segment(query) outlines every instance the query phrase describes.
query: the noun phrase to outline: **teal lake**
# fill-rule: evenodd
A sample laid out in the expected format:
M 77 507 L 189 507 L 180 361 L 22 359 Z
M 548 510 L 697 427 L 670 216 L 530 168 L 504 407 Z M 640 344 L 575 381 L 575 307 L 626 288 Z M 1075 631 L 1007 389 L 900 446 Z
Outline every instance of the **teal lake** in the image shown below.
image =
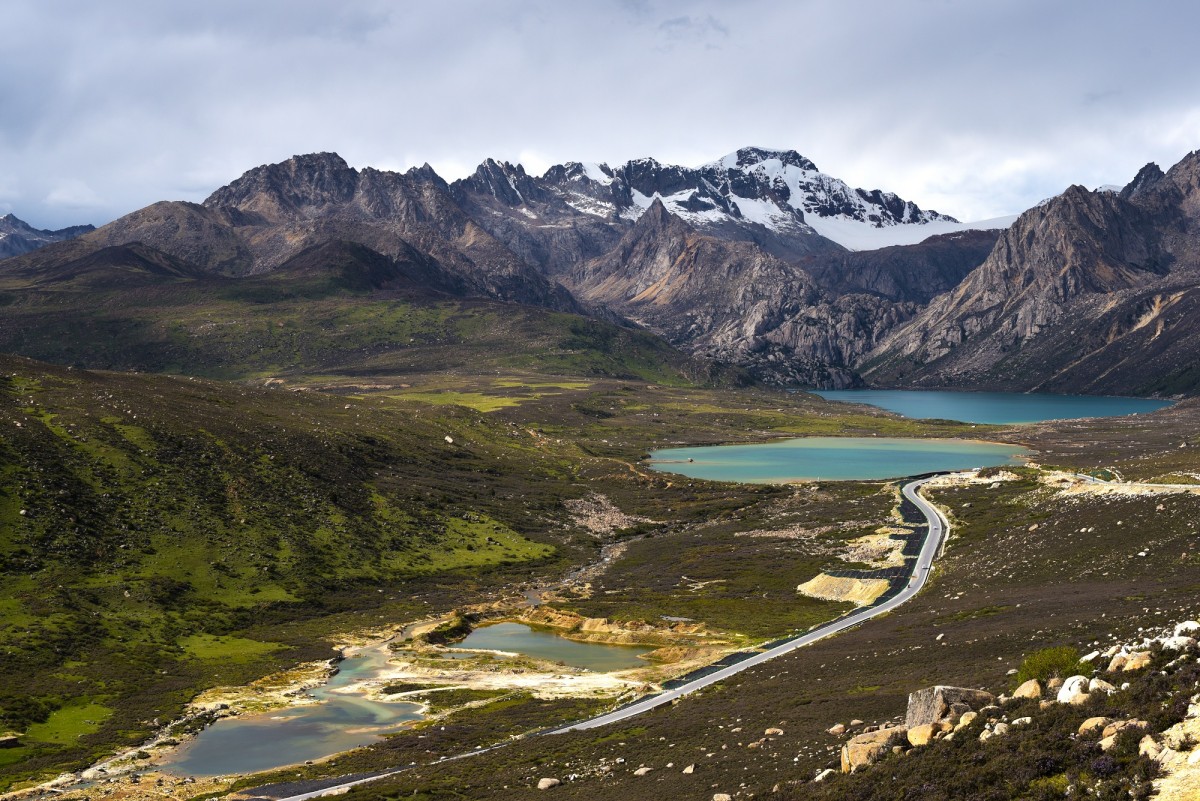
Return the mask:
M 327 684 L 311 692 L 321 703 L 218 720 L 181 748 L 162 766 L 165 771 L 179 775 L 209 776 L 225 774 L 258 772 L 319 758 L 378 741 L 384 734 L 399 731 L 406 723 L 422 718 L 419 705 L 405 702 L 387 703 L 370 700 L 356 693 L 340 693 L 339 688 L 374 676 L 386 665 L 388 654 L 381 648 L 341 662 L 339 671 Z
M 449 648 L 506 651 L 598 672 L 607 672 L 645 666 L 649 663 L 638 657 L 655 649 L 649 647 L 577 642 L 563 638 L 551 632 L 537 630 L 518 623 L 500 623 L 475 629 L 462 641 Z
M 941 419 L 987 424 L 1015 424 L 1039 422 L 1048 420 L 1121 416 L 1135 413 L 1144 414 L 1169 406 L 1171 401 L 1155 399 L 1101 396 L 1078 396 L 1026 393 L 878 390 L 818 390 L 813 393 L 829 400 L 872 405 L 910 418 Z
M 966 470 L 977 467 L 1019 464 L 1026 451 L 1015 445 L 961 440 L 935 439 L 809 437 L 774 441 L 769 443 L 665 449 L 653 452 L 649 464 L 653 469 L 703 479 L 757 483 L 779 483 L 796 480 L 868 480 L 894 478 L 931 472 Z

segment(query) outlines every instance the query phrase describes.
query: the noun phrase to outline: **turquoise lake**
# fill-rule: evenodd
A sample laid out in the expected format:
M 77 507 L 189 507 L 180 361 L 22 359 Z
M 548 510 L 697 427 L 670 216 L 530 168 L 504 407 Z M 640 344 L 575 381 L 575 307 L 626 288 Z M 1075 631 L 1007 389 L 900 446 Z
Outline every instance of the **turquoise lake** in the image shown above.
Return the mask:
M 506 651 L 598 672 L 606 672 L 646 666 L 647 662 L 638 657 L 655 649 L 649 647 L 577 642 L 563 638 L 551 632 L 541 631 L 518 623 L 500 623 L 475 629 L 463 640 L 449 648 Z
M 911 418 L 941 419 L 988 424 L 1014 424 L 1040 422 L 1048 420 L 1121 416 L 1135 413 L 1144 414 L 1169 406 L 1171 401 L 1155 399 L 1103 396 L 1079 396 L 1024 393 L 929 391 L 880 390 L 818 390 L 813 393 L 829 400 L 868 404 Z
M 693 478 L 754 483 L 779 483 L 796 480 L 866 480 L 894 478 L 931 472 L 956 471 L 978 467 L 1020 464 L 1025 451 L 1020 446 L 967 440 L 833 437 L 808 437 L 775 441 L 767 443 L 666 449 L 652 452 L 649 466 L 656 470 L 681 474 Z
M 399 731 L 406 723 L 422 718 L 419 705 L 405 702 L 387 703 L 370 700 L 360 695 L 338 692 L 339 688 L 375 676 L 387 663 L 388 655 L 383 648 L 341 661 L 339 672 L 325 685 L 310 692 L 322 703 L 218 720 L 181 748 L 162 766 L 165 771 L 179 775 L 209 776 L 225 774 L 258 772 L 320 758 L 378 741 L 384 734 Z

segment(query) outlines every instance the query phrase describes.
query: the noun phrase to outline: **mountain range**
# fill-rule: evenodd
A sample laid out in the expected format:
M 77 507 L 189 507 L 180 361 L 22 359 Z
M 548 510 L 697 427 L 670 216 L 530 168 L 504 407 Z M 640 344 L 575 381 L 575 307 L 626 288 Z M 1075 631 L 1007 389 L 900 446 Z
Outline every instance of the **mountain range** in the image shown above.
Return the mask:
M 1200 252 L 1195 233 L 1200 217 L 1200 153 L 1191 153 L 1166 173 L 1150 164 L 1121 190 L 1073 187 L 1016 217 L 968 225 L 884 191 L 851 188 L 794 151 L 749 147 L 696 169 L 639 159 L 616 166 L 568 162 L 533 177 L 519 165 L 487 159 L 471 176 L 449 184 L 427 165 L 402 173 L 353 168 L 332 152 L 305 155 L 250 170 L 199 204 L 164 200 L 98 228 L 43 232 L 45 247 L 0 261 L 8 302 L 37 303 L 49 286 L 100 272 L 111 282 L 237 280 L 273 274 L 303 255 L 306 274 L 354 261 L 361 289 L 384 290 L 398 282 L 448 296 L 515 303 L 647 328 L 688 353 L 743 366 L 769 384 L 804 386 L 952 386 L 958 388 L 1178 394 L 1200 387 L 1200 369 L 1192 364 L 1200 329 L 1194 310 L 1200 286 Z M 34 343 L 21 352 L 43 358 Z
M 91 225 L 79 225 L 56 230 L 37 229 L 10 213 L 0 218 L 0 259 L 22 255 L 54 242 L 59 242 L 74 238 L 96 229 Z

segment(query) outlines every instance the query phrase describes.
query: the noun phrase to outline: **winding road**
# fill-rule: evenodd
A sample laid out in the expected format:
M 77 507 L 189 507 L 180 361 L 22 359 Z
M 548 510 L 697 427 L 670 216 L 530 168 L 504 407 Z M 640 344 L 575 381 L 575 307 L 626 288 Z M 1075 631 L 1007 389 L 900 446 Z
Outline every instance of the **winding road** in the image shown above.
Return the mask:
M 930 476 L 910 482 L 903 487 L 903 495 L 921 510 L 928 523 L 928 531 L 907 584 L 898 594 L 877 605 L 861 609 L 759 653 L 656 695 L 651 696 L 606 714 L 539 733 L 544 736 L 597 728 L 629 719 L 724 680 L 736 674 L 836 634 L 891 611 L 914 597 L 928 581 L 934 559 L 941 553 L 949 525 L 942 513 L 919 494 L 920 487 L 940 476 Z M 281 796 L 265 796 L 280 801 L 301 801 L 342 793 L 352 787 L 371 782 L 408 770 L 411 766 L 357 778 L 295 795 Z M 438 760 L 444 762 L 476 756 L 508 745 L 512 741 L 489 747 Z

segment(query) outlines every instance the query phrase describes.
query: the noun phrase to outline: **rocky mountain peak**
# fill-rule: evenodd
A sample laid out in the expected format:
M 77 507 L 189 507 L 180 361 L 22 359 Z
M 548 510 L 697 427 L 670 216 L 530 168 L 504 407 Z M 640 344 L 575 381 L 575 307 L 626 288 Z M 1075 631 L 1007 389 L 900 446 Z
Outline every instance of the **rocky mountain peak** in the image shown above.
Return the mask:
M 51 243 L 69 240 L 94 230 L 94 226 L 90 225 L 73 226 L 57 230 L 48 230 L 36 229 L 10 212 L 0 218 L 0 258 L 6 258 L 31 252 Z
M 257 213 L 270 221 L 295 216 L 308 217 L 320 215 L 328 206 L 344 204 L 352 198 L 357 187 L 358 174 L 338 154 L 325 152 L 294 156 L 283 162 L 260 166 L 248 171 L 230 184 L 217 190 L 204 201 L 205 207 Z
M 471 176 L 461 183 L 466 191 L 482 194 L 489 194 L 498 201 L 510 206 L 524 205 L 532 201 L 543 202 L 547 200 L 546 193 L 536 180 L 526 173 L 523 166 L 487 158 Z
M 793 166 L 803 170 L 815 172 L 819 171 L 815 163 L 793 150 L 784 150 L 764 148 L 751 146 L 738 149 L 735 153 L 725 157 L 715 163 L 725 166 L 735 166 L 741 168 L 751 167 L 767 161 L 775 160 L 786 166 Z
M 1133 200 L 1153 187 L 1164 177 L 1164 173 L 1156 163 L 1150 162 L 1141 169 L 1130 183 L 1122 189 L 1120 196 L 1127 200 Z

